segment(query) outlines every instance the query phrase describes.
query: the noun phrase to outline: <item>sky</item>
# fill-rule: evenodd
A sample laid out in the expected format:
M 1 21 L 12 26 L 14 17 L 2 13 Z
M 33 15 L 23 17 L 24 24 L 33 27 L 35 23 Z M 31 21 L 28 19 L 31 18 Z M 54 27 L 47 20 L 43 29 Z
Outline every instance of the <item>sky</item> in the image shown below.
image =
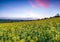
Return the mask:
M 60 15 L 60 0 L 0 0 L 0 18 L 4 17 L 5 19 L 5 17 L 8 18 L 29 18 L 27 17 L 36 18 L 42 18 L 55 16 L 58 12 Z

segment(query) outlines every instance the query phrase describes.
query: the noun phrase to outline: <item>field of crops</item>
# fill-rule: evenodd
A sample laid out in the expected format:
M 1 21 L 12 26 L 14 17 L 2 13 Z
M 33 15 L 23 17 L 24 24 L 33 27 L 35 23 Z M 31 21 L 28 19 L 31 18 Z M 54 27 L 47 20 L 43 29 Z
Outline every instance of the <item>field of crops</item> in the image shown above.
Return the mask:
M 30 21 L 26 22 L 28 21 L 24 22 L 20 22 L 6 23 L 0 23 L 0 42 L 60 42 L 60 17 L 58 18 L 53 18 L 44 20 Z

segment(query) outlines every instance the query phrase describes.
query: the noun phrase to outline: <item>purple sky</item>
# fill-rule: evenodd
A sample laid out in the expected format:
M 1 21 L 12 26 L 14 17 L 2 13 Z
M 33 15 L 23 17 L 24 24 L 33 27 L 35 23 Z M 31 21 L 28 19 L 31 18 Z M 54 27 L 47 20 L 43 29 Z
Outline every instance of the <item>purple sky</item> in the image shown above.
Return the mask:
M 53 16 L 57 14 L 58 13 L 60 13 L 60 0 L 0 0 L 0 7 L 1 5 L 0 10 L 0 17 L 14 18 L 25 18 L 29 17 L 36 18 L 41 18 Z

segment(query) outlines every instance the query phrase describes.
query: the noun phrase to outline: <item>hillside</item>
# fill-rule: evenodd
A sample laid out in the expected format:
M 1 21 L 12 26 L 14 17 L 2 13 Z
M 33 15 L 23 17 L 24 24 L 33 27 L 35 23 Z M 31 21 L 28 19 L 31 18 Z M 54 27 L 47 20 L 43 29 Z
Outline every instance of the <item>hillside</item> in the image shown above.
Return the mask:
M 10 23 L 12 22 L 6 23 L 0 23 L 0 42 L 60 42 L 60 17 L 54 17 L 56 18 L 51 18 L 38 20 L 30 21 L 26 22 L 28 21 L 20 22 L 16 22 Z

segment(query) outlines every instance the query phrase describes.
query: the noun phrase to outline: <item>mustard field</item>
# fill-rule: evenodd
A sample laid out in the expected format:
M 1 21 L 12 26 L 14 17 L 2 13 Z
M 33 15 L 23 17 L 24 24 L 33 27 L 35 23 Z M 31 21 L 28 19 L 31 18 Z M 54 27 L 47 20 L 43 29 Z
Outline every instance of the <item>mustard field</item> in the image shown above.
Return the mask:
M 42 20 L 30 21 L 20 22 L 6 23 L 0 23 L 0 42 L 60 42 L 60 17 L 56 18 L 53 18 Z

